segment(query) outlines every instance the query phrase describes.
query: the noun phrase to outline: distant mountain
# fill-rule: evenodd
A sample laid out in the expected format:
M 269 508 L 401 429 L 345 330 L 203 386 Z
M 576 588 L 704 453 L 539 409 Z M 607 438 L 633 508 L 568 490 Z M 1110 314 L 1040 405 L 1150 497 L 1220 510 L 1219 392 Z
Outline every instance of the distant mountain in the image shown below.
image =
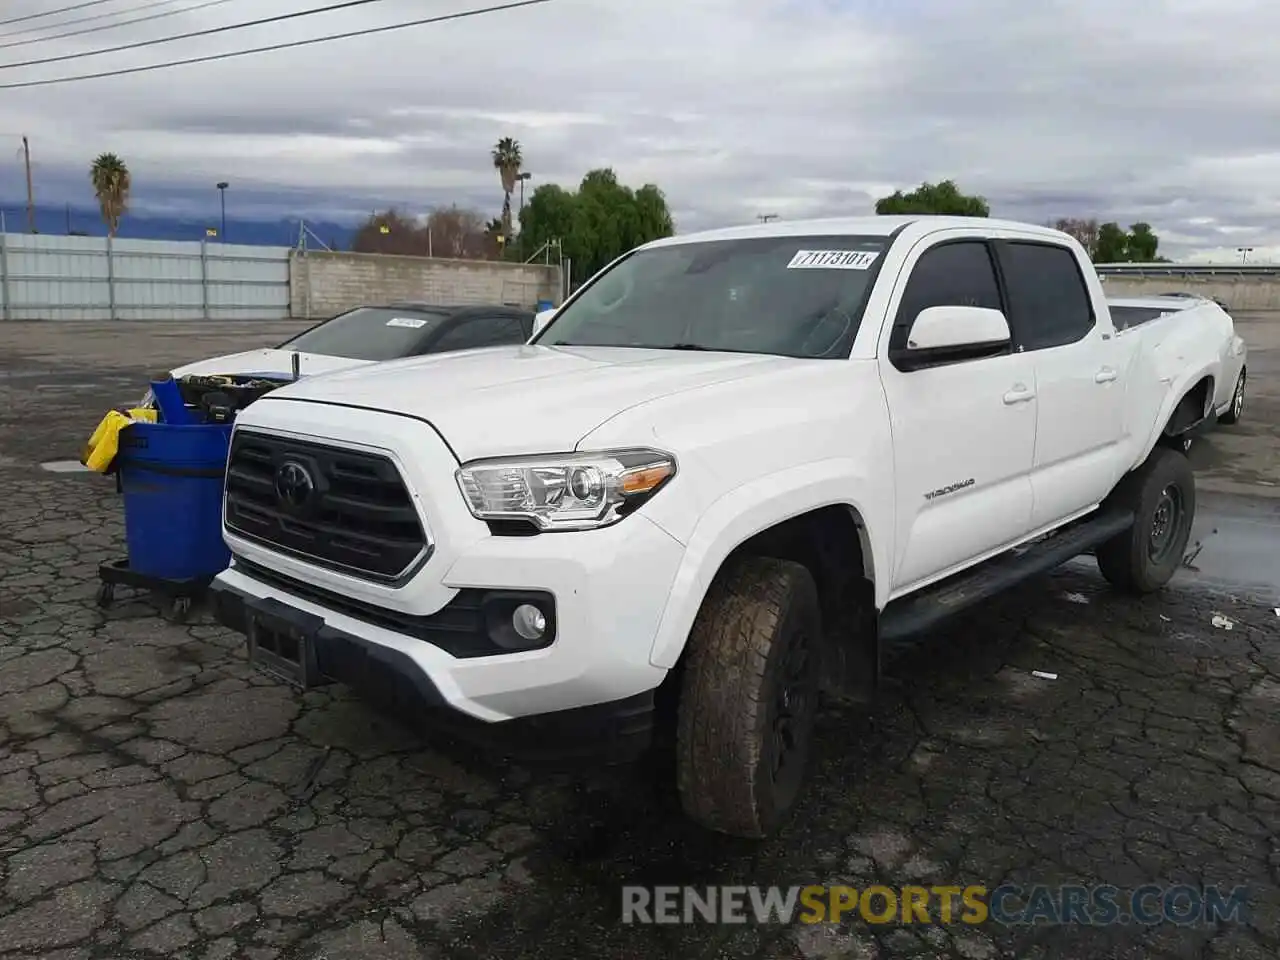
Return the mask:
M 207 229 L 221 229 L 220 218 L 169 217 L 129 212 L 121 221 L 117 236 L 122 239 L 177 240 L 200 240 L 205 238 Z M 70 234 L 104 237 L 107 231 L 97 209 L 37 205 L 35 209 L 37 233 L 64 236 Z M 296 246 L 299 238 L 299 220 L 256 221 L 228 216 L 224 242 L 253 245 Z M 307 246 L 315 249 L 317 236 L 333 250 L 349 249 L 357 225 L 307 219 L 306 224 L 314 236 L 307 236 Z M 5 230 L 10 233 L 24 233 L 28 230 L 26 204 L 0 203 Z M 212 243 L 219 238 L 209 237 Z

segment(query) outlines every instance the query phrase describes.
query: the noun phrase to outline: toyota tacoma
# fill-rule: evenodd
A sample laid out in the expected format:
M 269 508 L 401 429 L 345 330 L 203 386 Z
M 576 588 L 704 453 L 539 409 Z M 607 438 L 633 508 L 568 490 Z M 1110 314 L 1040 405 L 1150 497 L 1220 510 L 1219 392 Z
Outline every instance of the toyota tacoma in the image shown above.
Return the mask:
M 763 224 L 667 238 L 637 247 L 596 273 L 526 343 L 394 361 L 314 376 L 275 390 L 239 414 L 228 454 L 223 524 L 233 562 L 213 583 L 218 621 L 244 633 L 250 661 L 295 684 L 342 682 L 381 699 L 405 695 L 469 731 L 579 742 L 618 761 L 648 751 L 669 724 L 678 794 L 689 817 L 719 833 L 758 838 L 779 829 L 801 794 L 821 695 L 864 701 L 877 690 L 884 648 L 1026 578 L 1088 553 L 1114 587 L 1141 594 L 1159 591 L 1179 568 L 1194 516 L 1197 491 L 1185 451 L 1193 433 L 1214 419 L 1221 336 L 1181 310 L 1118 330 L 1087 252 L 1064 232 L 989 218 L 878 217 Z

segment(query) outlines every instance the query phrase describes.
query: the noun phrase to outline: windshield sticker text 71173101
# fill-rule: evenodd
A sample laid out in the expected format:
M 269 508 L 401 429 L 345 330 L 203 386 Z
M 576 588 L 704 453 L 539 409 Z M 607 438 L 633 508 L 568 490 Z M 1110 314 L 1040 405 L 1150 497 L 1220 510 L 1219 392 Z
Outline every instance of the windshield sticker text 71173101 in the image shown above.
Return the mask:
M 843 250 L 798 250 L 788 265 L 786 269 L 826 269 L 867 270 L 874 262 L 878 253 L 872 251 Z

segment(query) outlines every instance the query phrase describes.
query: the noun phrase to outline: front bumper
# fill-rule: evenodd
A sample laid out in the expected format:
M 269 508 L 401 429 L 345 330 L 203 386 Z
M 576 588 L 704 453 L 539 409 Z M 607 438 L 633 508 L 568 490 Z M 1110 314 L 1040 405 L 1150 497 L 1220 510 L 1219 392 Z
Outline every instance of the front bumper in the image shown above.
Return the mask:
M 319 682 L 340 681 L 376 704 L 427 720 L 432 729 L 484 747 L 513 754 L 522 758 L 585 759 L 613 764 L 633 762 L 652 746 L 655 716 L 654 690 L 609 702 L 492 724 L 455 710 L 430 677 L 407 654 L 326 622 L 324 618 L 273 597 L 262 597 L 216 580 L 209 590 L 216 621 L 244 634 L 251 616 L 264 614 L 290 623 L 310 638 L 306 653 L 310 670 Z
M 648 747 L 654 693 L 668 672 L 649 663 L 649 654 L 684 547 L 639 514 L 603 530 L 531 537 L 485 537 L 473 542 L 440 574 L 432 560 L 405 589 L 433 580 L 429 593 L 443 600 L 408 612 L 336 592 L 330 586 L 284 572 L 288 565 L 256 551 L 252 560 L 237 555 L 210 587 L 217 621 L 249 638 L 249 616 L 255 613 L 288 622 L 308 636 L 313 674 L 342 683 L 375 700 L 417 704 L 435 714 L 432 723 L 464 737 L 521 746 L 525 740 L 557 745 L 557 752 L 604 754 L 621 761 Z M 555 633 L 547 646 L 515 652 L 495 651 L 484 636 L 487 622 L 480 610 L 490 600 L 509 602 L 542 597 L 549 605 Z

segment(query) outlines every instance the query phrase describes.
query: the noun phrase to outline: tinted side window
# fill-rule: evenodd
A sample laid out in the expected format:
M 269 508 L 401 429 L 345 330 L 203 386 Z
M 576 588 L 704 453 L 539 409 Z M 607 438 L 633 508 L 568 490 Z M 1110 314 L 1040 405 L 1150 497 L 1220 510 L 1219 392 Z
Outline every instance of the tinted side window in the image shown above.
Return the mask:
M 1075 255 L 1066 247 L 1022 242 L 1010 242 L 1003 245 L 1001 255 L 1009 301 L 1010 322 L 1025 350 L 1052 348 L 1077 342 L 1091 330 L 1095 323 L 1089 291 L 1081 274 Z
M 1003 308 L 994 266 L 987 245 L 980 241 L 962 241 L 940 245 L 925 252 L 912 268 L 897 314 L 890 344 L 893 349 L 905 348 L 908 331 L 916 316 L 924 309 L 935 306 L 974 306 L 999 310 Z

